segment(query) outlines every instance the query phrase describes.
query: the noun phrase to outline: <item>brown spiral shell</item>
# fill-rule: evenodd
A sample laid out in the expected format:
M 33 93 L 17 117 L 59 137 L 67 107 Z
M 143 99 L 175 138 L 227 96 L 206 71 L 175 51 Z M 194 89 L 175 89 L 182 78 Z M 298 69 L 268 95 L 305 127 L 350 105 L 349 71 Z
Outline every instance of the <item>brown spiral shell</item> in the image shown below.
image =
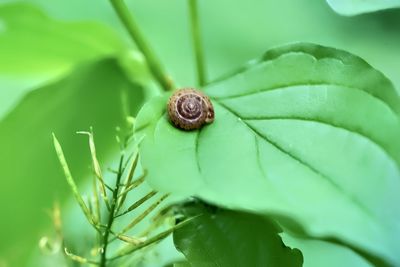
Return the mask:
M 167 105 L 168 114 L 170 119 L 174 125 L 178 128 L 185 130 L 192 130 L 201 128 L 205 124 L 212 123 L 214 120 L 214 109 L 212 104 L 208 96 L 201 92 L 195 89 L 189 88 L 185 88 L 176 91 L 170 98 Z

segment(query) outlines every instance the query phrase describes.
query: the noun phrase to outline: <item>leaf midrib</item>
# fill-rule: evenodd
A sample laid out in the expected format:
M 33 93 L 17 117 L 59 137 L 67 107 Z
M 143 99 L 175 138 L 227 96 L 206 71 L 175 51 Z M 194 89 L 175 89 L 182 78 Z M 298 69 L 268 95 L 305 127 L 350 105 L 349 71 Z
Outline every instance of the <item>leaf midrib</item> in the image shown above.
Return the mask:
M 332 186 L 334 188 L 338 191 L 344 195 L 353 203 L 363 211 L 368 217 L 376 222 L 376 214 L 373 213 L 356 198 L 345 191 L 331 178 L 327 175 L 324 174 L 310 164 L 304 161 L 283 148 L 275 142 L 269 139 L 264 135 L 245 121 L 242 118 L 240 121 L 252 132 L 268 143 L 273 146 L 277 149 L 302 165 L 308 168 L 322 178 L 325 178 Z M 240 116 L 228 107 L 221 103 L 217 101 L 217 104 L 235 116 L 241 118 Z
M 217 96 L 211 97 L 215 100 L 227 100 L 255 95 L 263 93 L 290 89 L 294 87 L 306 86 L 313 87 L 323 86 L 330 87 L 334 86 L 338 87 L 342 87 L 351 90 L 355 90 L 359 92 L 362 92 L 384 104 L 393 114 L 400 122 L 400 114 L 387 102 L 383 99 L 371 93 L 366 89 L 351 86 L 337 83 L 317 82 L 306 82 L 308 83 L 303 83 L 283 84 L 277 85 L 270 87 L 263 88 L 259 90 L 252 91 L 241 94 L 237 94 L 233 95 L 219 97 Z
M 360 131 L 355 130 L 345 126 L 326 121 L 322 119 L 314 118 L 310 118 L 298 116 L 264 116 L 260 117 L 254 117 L 242 118 L 242 120 L 247 121 L 273 120 L 300 121 L 310 122 L 322 124 L 334 128 L 343 130 L 355 135 L 363 137 L 371 143 L 375 145 L 389 158 L 394 162 L 398 170 L 400 171 L 400 158 L 385 148 L 384 144 Z

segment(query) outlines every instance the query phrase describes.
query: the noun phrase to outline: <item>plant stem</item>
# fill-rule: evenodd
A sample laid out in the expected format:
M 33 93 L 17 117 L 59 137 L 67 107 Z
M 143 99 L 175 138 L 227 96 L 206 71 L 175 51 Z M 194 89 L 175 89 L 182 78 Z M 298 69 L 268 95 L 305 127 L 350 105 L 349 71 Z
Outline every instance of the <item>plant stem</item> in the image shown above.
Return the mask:
M 116 180 L 115 188 L 114 188 L 112 201 L 109 214 L 108 215 L 108 220 L 105 231 L 103 233 L 103 237 L 101 246 L 102 248 L 100 258 L 100 267 L 106 267 L 107 255 L 107 250 L 109 242 L 108 241 L 111 230 L 111 228 L 115 218 L 116 209 L 118 202 L 118 195 L 120 187 L 120 182 L 122 175 L 122 167 L 124 158 L 123 154 L 120 159 L 119 165 L 119 169 Z
M 110 0 L 111 3 L 119 18 L 124 25 L 128 32 L 130 36 L 136 44 L 138 48 L 144 56 L 147 62 L 149 68 L 151 72 L 154 77 L 165 91 L 170 91 L 174 89 L 172 80 L 166 75 L 163 69 L 161 64 L 146 40 L 145 39 L 132 15 L 130 13 L 125 3 L 121 0 Z
M 191 32 L 192 36 L 193 48 L 195 53 L 198 81 L 198 85 L 203 86 L 206 82 L 206 78 L 203 47 L 202 48 L 201 36 L 200 32 L 199 19 L 197 5 L 197 0 L 188 0 L 189 2 L 189 9 L 191 25 Z

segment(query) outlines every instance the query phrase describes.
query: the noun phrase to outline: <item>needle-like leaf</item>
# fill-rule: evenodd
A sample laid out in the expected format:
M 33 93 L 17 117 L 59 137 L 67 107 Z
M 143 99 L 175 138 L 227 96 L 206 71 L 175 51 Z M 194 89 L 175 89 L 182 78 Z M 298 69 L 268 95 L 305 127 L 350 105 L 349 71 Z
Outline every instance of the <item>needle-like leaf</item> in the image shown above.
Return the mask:
M 137 208 L 148 200 L 150 199 L 157 194 L 157 191 L 151 191 L 143 197 L 138 200 L 130 206 L 129 207 L 129 208 L 120 214 L 115 217 L 118 217 L 122 216 L 128 213 Z
M 121 198 L 125 196 L 126 198 L 126 194 L 140 185 L 144 182 L 147 172 L 145 171 L 144 173 L 135 180 L 131 182 L 125 186 L 126 189 L 119 194 L 120 199 Z M 123 204 L 120 200 L 120 207 L 122 207 L 122 203 Z
M 73 178 L 69 168 L 66 160 L 61 146 L 53 132 L 53 140 L 55 149 L 59 160 L 65 175 L 68 184 L 72 191 L 74 196 L 90 224 L 94 226 L 97 224 L 84 201 L 78 190 L 77 186 Z
M 122 248 L 117 252 L 115 256 L 111 257 L 110 260 L 114 260 L 124 256 L 132 253 L 138 250 L 158 242 L 162 240 L 172 233 L 176 230 L 186 225 L 192 221 L 194 219 L 200 216 L 202 214 L 195 216 L 184 221 L 174 226 L 169 229 L 158 234 L 137 245 L 134 245 L 130 244 Z
M 125 185 L 124 190 L 123 192 L 127 190 L 129 187 L 130 182 L 131 184 L 132 179 L 138 163 L 139 158 L 138 155 L 138 150 L 136 149 L 133 156 L 133 160 L 127 176 L 124 183 Z M 121 208 L 126 199 L 126 193 L 120 195 L 120 198 L 118 206 L 118 210 Z
M 139 245 L 145 242 L 148 239 L 145 237 L 133 237 L 125 235 L 121 235 L 119 234 L 115 236 L 120 240 L 123 241 L 132 245 Z
M 68 248 L 64 248 L 65 255 L 71 259 L 72 260 L 79 263 L 88 263 L 92 264 L 99 265 L 99 263 L 88 259 L 81 256 L 80 256 L 73 254 L 66 249 Z
M 89 146 L 91 154 L 93 166 L 94 171 L 95 175 L 99 181 L 100 182 L 101 192 L 102 197 L 107 204 L 108 202 L 107 194 L 106 192 L 106 188 L 103 177 L 101 169 L 99 162 L 97 158 L 96 150 L 95 146 L 93 133 L 91 132 L 89 132 L 81 131 L 76 133 L 81 134 L 83 134 L 88 135 L 89 139 Z
M 135 226 L 145 218 L 146 218 L 148 214 L 149 214 L 169 196 L 169 194 L 165 194 L 162 196 L 155 202 L 142 213 L 134 219 L 133 219 L 131 223 L 126 226 L 119 234 L 124 234 Z

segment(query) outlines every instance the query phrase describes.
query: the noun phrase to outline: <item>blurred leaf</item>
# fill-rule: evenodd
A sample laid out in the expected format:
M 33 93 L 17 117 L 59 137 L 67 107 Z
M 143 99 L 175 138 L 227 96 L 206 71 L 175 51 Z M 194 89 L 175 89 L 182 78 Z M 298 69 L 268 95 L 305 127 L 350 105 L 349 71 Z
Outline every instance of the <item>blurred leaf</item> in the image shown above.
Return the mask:
M 119 148 L 115 142 L 115 126 L 125 127 L 126 123 L 126 116 L 135 114 L 144 101 L 143 90 L 140 86 L 131 83 L 119 66 L 116 60 L 108 59 L 81 66 L 65 78 L 57 82 L 38 89 L 26 95 L 22 101 L 0 124 L 0 153 L 1 171 L 0 188 L 6 189 L 0 195 L 0 199 L 2 214 L 2 226 L 0 230 L 0 236 L 8 242 L 1 242 L 0 247 L 1 254 L 10 258 L 10 266 L 23 266 L 28 251 L 41 237 L 40 229 L 51 222 L 45 211 L 51 207 L 54 199 L 59 199 L 71 194 L 57 159 L 52 143 L 51 133 L 54 132 L 63 145 L 63 149 L 74 177 L 78 182 L 91 173 L 91 159 L 86 137 L 74 133 L 80 130 L 88 130 L 92 125 L 96 134 L 97 148 L 97 155 L 100 163 L 105 161 L 112 153 L 116 154 Z M 126 103 L 128 110 L 122 106 L 122 95 Z
M 400 184 L 400 98 L 390 82 L 384 76 L 361 59 L 346 52 L 310 44 L 295 44 L 270 50 L 263 57 L 237 72 L 206 87 L 205 91 L 213 100 L 216 118 L 214 123 L 198 131 L 186 132 L 174 128 L 168 120 L 165 111 L 167 96 L 157 98 L 145 105 L 138 115 L 136 127 L 146 136 L 141 145 L 142 164 L 148 171 L 148 180 L 158 190 L 189 195 L 193 194 L 213 203 L 235 209 L 246 209 L 260 213 L 276 214 L 290 218 L 302 226 L 309 235 L 320 238 L 329 236 L 340 240 L 386 261 L 391 265 L 400 265 L 400 244 L 397 239 L 400 234 L 400 196 L 399 192 Z
M 190 223 L 174 232 L 174 241 L 176 246 L 186 257 L 193 267 L 209 266 L 228 267 L 234 266 L 238 267 L 245 266 L 292 266 L 290 267 L 302 266 L 303 261 L 301 252 L 297 250 L 292 250 L 284 245 L 279 234 L 280 230 L 273 223 L 266 219 L 254 215 L 232 211 L 220 210 L 213 211 L 201 206 L 186 207 L 186 212 L 188 217 L 200 215 Z
M 400 0 L 342 0 L 326 0 L 331 7 L 338 13 L 342 15 L 347 15 L 347 16 L 370 12 L 378 11 L 380 10 L 400 7 Z
M 291 236 L 286 233 L 282 233 L 282 238 L 285 244 L 291 247 L 297 248 L 302 252 L 304 259 L 304 263 L 303 267 L 322 267 L 320 266 L 329 267 L 350 266 L 353 267 L 373 267 L 368 262 L 354 252 L 347 248 L 331 243 L 323 241 L 315 240 L 311 240 L 298 238 Z
M 36 88 L 44 82 L 52 80 L 69 71 L 76 63 L 117 53 L 125 47 L 118 36 L 107 27 L 96 23 L 90 22 L 68 23 L 54 20 L 45 15 L 42 11 L 29 4 L 0 4 L 0 84 L 0 118 L 27 92 Z
M 19 75 L 52 74 L 64 71 L 71 68 L 74 63 L 90 59 L 97 58 L 112 54 L 124 47 L 118 36 L 109 28 L 100 24 L 91 22 L 63 22 L 51 19 L 40 10 L 31 5 L 25 4 L 2 4 L 0 8 L 1 34 L 0 37 L 0 55 L 2 59 L 0 66 L 0 72 L 3 74 Z
M 231 0 L 201 0 L 199 4 L 199 8 L 208 74 L 212 78 L 227 72 L 264 52 L 266 48 L 293 42 L 303 41 L 318 43 L 343 49 L 359 55 L 388 76 L 400 90 L 400 76 L 397 72 L 400 68 L 400 55 L 399 51 L 400 37 L 400 9 L 392 10 L 351 17 L 343 17 L 336 14 L 324 0 L 284 0 L 276 1 L 258 0 L 236 1 L 233 6 Z M 187 8 L 187 1 L 144 0 L 126 1 L 136 17 L 139 24 L 177 84 L 185 86 L 195 84 L 194 59 L 189 35 Z M 57 18 L 72 20 L 92 19 L 106 23 L 122 34 L 126 33 L 107 1 L 89 0 L 23 0 L 38 5 Z

